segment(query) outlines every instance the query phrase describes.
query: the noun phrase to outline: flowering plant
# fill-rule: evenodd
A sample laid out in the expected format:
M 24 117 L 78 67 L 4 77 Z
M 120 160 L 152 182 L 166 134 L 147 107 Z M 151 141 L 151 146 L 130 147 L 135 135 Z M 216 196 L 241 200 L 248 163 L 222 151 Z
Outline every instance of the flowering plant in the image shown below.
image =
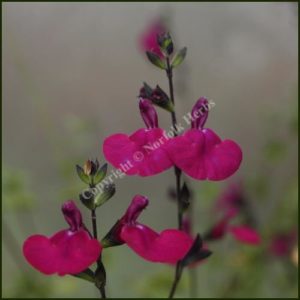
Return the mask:
M 259 244 L 259 237 L 255 230 L 246 225 L 232 225 L 231 221 L 237 216 L 238 210 L 231 206 L 223 210 L 223 217 L 202 237 L 198 234 L 194 236 L 189 227 L 187 213 L 190 209 L 191 195 L 185 175 L 196 180 L 220 181 L 228 178 L 238 170 L 242 160 L 242 150 L 236 142 L 231 140 L 222 140 L 212 129 L 205 127 L 212 103 L 205 97 L 200 97 L 186 117 L 192 127 L 180 135 L 180 127 L 177 121 L 173 80 L 173 71 L 184 61 L 187 51 L 186 47 L 176 52 L 171 35 L 162 24 L 154 24 L 141 39 L 142 46 L 146 52 L 147 57 L 152 64 L 165 72 L 168 80 L 169 88 L 168 94 L 158 84 L 154 89 L 145 82 L 139 93 L 139 106 L 140 114 L 145 124 L 145 128 L 140 128 L 131 134 L 117 133 L 107 137 L 103 143 L 103 153 L 106 160 L 122 174 L 145 177 L 152 176 L 173 168 L 175 174 L 176 184 L 175 195 L 178 207 L 178 228 L 165 229 L 158 233 L 146 225 L 138 222 L 138 217 L 149 204 L 148 198 L 143 195 L 135 195 L 123 216 L 117 220 L 106 235 L 99 239 L 97 223 L 96 210 L 109 200 L 115 193 L 115 184 L 105 181 L 108 166 L 105 162 L 101 167 L 98 160 L 87 160 L 83 166 L 76 165 L 78 177 L 88 186 L 86 190 L 80 193 L 79 199 L 90 212 L 92 227 L 90 231 L 83 221 L 81 213 L 74 201 L 70 200 L 62 204 L 62 211 L 69 228 L 59 231 L 50 237 L 39 235 L 30 236 L 23 244 L 23 253 L 27 261 L 36 269 L 46 275 L 57 274 L 61 276 L 70 275 L 92 282 L 98 288 L 102 298 L 106 298 L 106 271 L 101 255 L 103 251 L 109 251 L 110 247 L 126 245 L 140 257 L 150 262 L 167 264 L 175 267 L 175 278 L 168 298 L 173 298 L 185 267 L 196 266 L 213 253 L 208 249 L 210 241 L 222 238 L 228 231 L 238 240 L 250 244 Z M 155 106 L 171 114 L 172 132 L 167 132 L 159 126 L 158 117 Z

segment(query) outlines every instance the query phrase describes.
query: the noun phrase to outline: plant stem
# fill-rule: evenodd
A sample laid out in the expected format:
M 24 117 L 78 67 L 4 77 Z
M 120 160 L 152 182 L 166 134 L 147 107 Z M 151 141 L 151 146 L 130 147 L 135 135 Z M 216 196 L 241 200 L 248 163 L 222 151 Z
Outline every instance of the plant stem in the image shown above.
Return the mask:
M 183 217 L 181 207 L 181 199 L 180 195 L 181 189 L 181 170 L 176 166 L 175 165 L 174 170 L 176 178 L 176 193 L 177 197 L 178 213 L 178 229 L 182 230 L 182 219 Z M 172 67 L 170 66 L 170 62 L 168 56 L 166 60 L 167 62 L 167 69 L 166 71 L 168 79 L 169 87 L 170 99 L 173 105 L 174 107 L 175 105 L 174 91 L 173 84 L 173 76 Z M 172 112 L 171 113 L 172 125 L 174 129 L 174 135 L 177 136 L 177 120 L 175 111 Z M 175 110 L 175 106 L 174 109 Z
M 100 286 L 96 285 L 99 290 L 101 297 L 101 298 L 106 299 L 105 287 L 106 273 L 105 268 L 103 264 L 101 259 L 101 255 L 100 255 L 97 261 L 97 271 L 100 271 L 103 277 L 103 282 Z M 98 238 L 97 231 L 97 223 L 96 210 L 94 209 L 91 210 L 91 215 L 93 231 L 93 236 L 96 240 Z
M 172 285 L 171 290 L 169 294 L 169 297 L 167 298 L 173 298 L 177 288 L 179 282 L 181 278 L 182 272 L 182 267 L 181 269 L 179 263 L 177 263 L 176 268 L 174 280 Z
M 172 112 L 171 113 L 172 125 L 174 129 L 174 135 L 177 136 L 177 120 L 175 110 L 175 101 L 174 94 L 173 81 L 173 77 L 172 66 L 171 68 L 169 57 L 166 58 L 167 65 L 167 69 L 166 71 L 168 79 L 169 87 L 170 99 L 174 107 L 174 111 Z M 181 170 L 176 166 L 175 165 L 174 170 L 176 178 L 176 187 L 178 218 L 178 229 L 181 230 L 182 228 L 182 223 L 183 215 L 181 207 Z M 175 293 L 182 274 L 182 268 L 180 267 L 180 263 L 178 262 L 176 266 L 175 274 L 174 279 L 171 290 L 169 296 L 169 298 L 173 298 L 173 297 Z
M 188 273 L 189 271 L 189 279 L 190 287 L 189 285 L 190 293 L 190 298 L 197 298 L 197 269 L 195 268 L 189 268 Z M 191 195 L 189 209 L 187 213 L 190 224 L 190 232 L 189 232 L 192 236 L 194 233 L 193 229 L 194 227 L 194 213 L 193 215 L 194 209 L 194 201 L 192 193 Z

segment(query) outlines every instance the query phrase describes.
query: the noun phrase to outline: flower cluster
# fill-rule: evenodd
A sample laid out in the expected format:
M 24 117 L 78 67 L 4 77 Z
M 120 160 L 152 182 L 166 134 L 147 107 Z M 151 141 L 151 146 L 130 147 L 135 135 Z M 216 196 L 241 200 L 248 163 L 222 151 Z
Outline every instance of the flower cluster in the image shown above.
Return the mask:
M 139 129 L 129 136 L 122 133 L 115 134 L 108 137 L 104 140 L 103 147 L 103 152 L 106 159 L 115 167 L 120 169 L 124 165 L 129 165 L 133 167 L 123 171 L 128 175 L 151 176 L 162 172 L 173 166 L 176 166 L 189 176 L 195 179 L 202 180 L 208 179 L 214 181 L 226 179 L 237 171 L 242 160 L 242 152 L 238 144 L 231 140 L 221 140 L 219 137 L 212 129 L 204 128 L 205 123 L 208 117 L 208 99 L 201 97 L 194 106 L 191 113 L 193 118 L 191 124 L 191 128 L 182 135 L 171 138 L 166 134 L 164 130 L 158 127 L 158 118 L 154 107 L 149 99 L 140 98 L 140 111 L 146 127 Z
M 102 252 L 113 246 L 126 245 L 142 258 L 151 262 L 176 265 L 175 280 L 169 298 L 173 297 L 184 267 L 197 265 L 210 255 L 211 251 L 202 243 L 222 238 L 228 231 L 238 240 L 250 244 L 259 244 L 259 236 L 252 228 L 244 224 L 232 225 L 232 221 L 239 212 L 233 199 L 225 201 L 227 206 L 221 219 L 201 238 L 199 234 L 193 237 L 185 213 L 189 207 L 190 193 L 185 180 L 182 185 L 181 178 L 184 174 L 196 180 L 220 181 L 230 177 L 238 170 L 242 160 L 242 150 L 234 140 L 222 140 L 212 129 L 205 127 L 209 113 L 209 101 L 204 97 L 200 97 L 193 106 L 189 115 L 192 127 L 181 134 L 176 130 L 177 126 L 172 75 L 173 69 L 180 65 L 186 55 L 186 47 L 175 53 L 172 38 L 161 23 L 156 23 L 141 37 L 141 42 L 150 62 L 159 68 L 166 71 L 170 87 L 169 96 L 158 84 L 154 89 L 145 83 L 139 92 L 139 112 L 146 126 L 130 134 L 117 133 L 107 137 L 103 143 L 103 155 L 110 164 L 127 175 L 146 177 L 161 173 L 173 167 L 175 171 L 176 181 L 176 199 L 178 203 L 178 229 L 170 228 L 157 232 L 146 225 L 138 222 L 139 216 L 149 203 L 148 197 L 141 195 L 135 195 L 124 214 L 116 222 L 105 236 L 99 241 L 97 232 L 96 209 L 108 201 L 115 194 L 115 185 L 107 184 L 104 190 L 95 188 L 106 178 L 107 164 L 100 166 L 98 160 L 88 160 L 83 167 L 76 166 L 78 177 L 89 187 L 78 196 L 83 205 L 91 211 L 92 234 L 83 222 L 81 213 L 74 201 L 70 200 L 63 204 L 62 211 L 69 228 L 59 231 L 50 237 L 39 235 L 33 235 L 24 242 L 23 249 L 24 256 L 34 268 L 47 275 L 54 274 L 63 275 L 70 274 L 93 282 L 105 299 L 106 272 L 102 260 Z M 163 109 L 170 113 L 174 130 L 171 134 L 159 127 L 158 115 L 155 106 Z M 92 271 L 90 267 L 97 262 L 96 270 Z

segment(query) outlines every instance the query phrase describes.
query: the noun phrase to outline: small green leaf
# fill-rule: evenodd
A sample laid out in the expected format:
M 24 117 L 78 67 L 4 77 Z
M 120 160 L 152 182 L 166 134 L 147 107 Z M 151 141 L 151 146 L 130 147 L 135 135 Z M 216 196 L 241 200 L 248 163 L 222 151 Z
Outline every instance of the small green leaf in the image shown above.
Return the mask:
M 98 193 L 94 198 L 94 206 L 97 207 L 101 206 L 102 205 L 110 199 L 114 194 L 116 190 L 115 189 L 115 185 L 113 184 L 106 184 L 103 189 L 103 190 Z
M 74 274 L 73 276 L 83 279 L 90 282 L 95 283 L 95 277 L 93 271 L 91 269 L 87 269 L 81 272 L 82 273 Z
M 187 48 L 185 47 L 183 48 L 175 54 L 174 58 L 172 59 L 171 66 L 174 68 L 181 64 L 185 57 L 187 52 Z
M 109 231 L 101 241 L 101 244 L 103 248 L 113 247 L 114 246 L 118 246 L 124 244 L 124 241 L 120 239 L 120 228 L 122 228 L 122 224 L 119 219 Z
M 95 209 L 94 198 L 93 190 L 92 189 L 88 189 L 84 191 L 79 195 L 80 200 L 84 206 L 85 205 L 89 210 Z
M 150 98 L 152 94 L 153 89 L 145 82 L 143 82 L 145 95 L 146 97 Z
M 182 188 L 180 192 L 180 196 L 181 204 L 180 202 L 181 206 L 180 204 L 181 209 L 183 212 L 186 211 L 190 204 L 190 196 L 191 198 L 190 192 L 188 188 L 186 183 L 184 183 Z
M 156 66 L 160 68 L 165 70 L 166 68 L 166 63 L 156 54 L 152 52 L 148 51 L 147 50 L 146 54 L 150 62 Z
M 96 173 L 93 178 L 93 184 L 96 185 L 102 181 L 105 177 L 107 173 L 108 164 L 106 162 Z
M 90 179 L 88 175 L 85 174 L 83 168 L 78 165 L 76 165 L 76 170 L 78 175 L 81 180 L 82 181 L 87 184 L 91 183 L 90 182 Z

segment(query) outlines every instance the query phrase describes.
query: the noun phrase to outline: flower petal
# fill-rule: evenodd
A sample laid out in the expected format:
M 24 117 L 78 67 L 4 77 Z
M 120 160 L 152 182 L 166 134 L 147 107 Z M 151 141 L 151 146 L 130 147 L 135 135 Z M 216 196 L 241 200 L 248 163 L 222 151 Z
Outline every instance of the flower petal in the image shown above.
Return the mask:
M 242 159 L 242 152 L 239 146 L 234 141 L 228 140 L 222 141 L 212 130 L 208 129 L 199 130 L 197 129 L 189 129 L 186 133 L 171 140 L 168 144 L 168 151 L 173 162 L 188 175 L 195 179 L 202 180 L 206 179 L 216 181 L 225 179 L 235 173 L 239 167 Z
M 178 260 L 182 259 L 191 247 L 193 243 L 193 239 L 188 235 L 182 231 L 177 230 L 173 229 L 168 229 L 163 231 L 159 234 L 154 231 L 150 228 L 144 225 L 139 224 L 139 225 L 132 226 L 128 225 L 123 227 L 121 234 L 122 239 L 124 240 L 131 249 L 146 260 L 153 262 L 176 264 Z
M 76 232 L 73 232 L 69 230 L 63 230 L 58 232 L 50 238 L 40 235 L 35 235 L 28 238 L 23 245 L 23 253 L 28 262 L 35 268 L 41 272 L 48 275 L 56 273 L 60 275 L 71 274 L 76 274 L 81 272 L 90 266 L 94 262 L 97 260 L 101 252 L 102 248 L 98 241 L 96 239 L 92 239 L 85 230 L 80 230 Z
M 163 130 L 159 128 L 153 129 L 139 129 L 130 136 L 123 134 L 115 134 L 105 139 L 103 146 L 103 152 L 105 157 L 114 167 L 119 168 L 128 175 L 151 176 L 160 173 L 169 168 L 173 165 L 165 148 L 168 141 L 164 136 Z M 129 166 L 128 168 L 124 168 L 124 166 Z
M 256 245 L 260 244 L 260 237 L 258 233 L 253 229 L 247 226 L 232 226 L 227 230 L 232 233 L 236 240 L 237 240 L 243 243 L 249 244 Z
M 58 256 L 58 249 L 53 245 L 52 245 L 47 237 L 40 235 L 35 235 L 30 237 L 24 242 L 23 247 L 23 253 L 26 259 L 34 268 L 47 275 L 56 273 L 57 269 L 57 261 L 56 257 Z

